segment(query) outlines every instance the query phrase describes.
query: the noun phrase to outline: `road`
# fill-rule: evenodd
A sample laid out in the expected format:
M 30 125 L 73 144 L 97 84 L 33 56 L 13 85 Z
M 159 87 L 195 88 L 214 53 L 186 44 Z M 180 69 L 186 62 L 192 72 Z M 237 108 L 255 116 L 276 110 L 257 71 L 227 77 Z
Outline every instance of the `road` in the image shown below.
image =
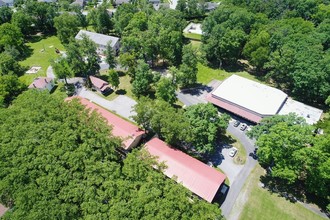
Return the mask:
M 247 159 L 245 164 L 243 168 L 237 176 L 235 180 L 231 185 L 225 201 L 224 202 L 221 206 L 222 214 L 228 219 L 230 213 L 239 194 L 242 189 L 247 178 L 257 163 L 257 161 L 248 155 L 255 150 L 253 141 L 246 136 L 245 134 L 246 133 L 241 131 L 233 126 L 232 122 L 231 122 L 226 130 L 238 139 L 246 149 Z
M 136 101 L 124 95 L 121 95 L 111 101 L 105 99 L 91 91 L 86 89 L 87 88 L 82 88 L 78 94 L 80 96 L 84 98 L 88 99 L 97 104 L 129 120 L 133 121 L 134 120 L 130 117 L 137 114 L 131 110 L 136 103 Z

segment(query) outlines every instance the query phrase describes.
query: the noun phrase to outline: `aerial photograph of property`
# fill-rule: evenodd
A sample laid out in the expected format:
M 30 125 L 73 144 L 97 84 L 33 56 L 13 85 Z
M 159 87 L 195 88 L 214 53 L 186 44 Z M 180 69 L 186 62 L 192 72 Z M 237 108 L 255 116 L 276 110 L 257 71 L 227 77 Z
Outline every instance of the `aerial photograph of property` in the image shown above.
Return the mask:
M 0 0 L 0 220 L 256 220 L 330 220 L 330 0 Z

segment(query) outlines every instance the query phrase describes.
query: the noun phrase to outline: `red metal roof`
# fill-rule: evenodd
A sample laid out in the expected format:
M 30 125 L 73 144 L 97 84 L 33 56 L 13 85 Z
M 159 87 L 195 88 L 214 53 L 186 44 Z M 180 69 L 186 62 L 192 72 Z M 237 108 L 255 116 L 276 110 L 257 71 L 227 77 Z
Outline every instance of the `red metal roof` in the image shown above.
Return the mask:
M 247 111 L 238 107 L 220 100 L 213 97 L 212 97 L 211 93 L 209 93 L 206 98 L 207 100 L 215 105 L 220 107 L 226 110 L 242 117 L 256 123 L 259 123 L 262 118 L 262 117 Z
M 109 83 L 99 78 L 92 76 L 90 76 L 91 83 L 96 87 L 101 90 L 101 92 L 105 91 L 109 86 Z
M 179 150 L 171 148 L 171 147 L 159 139 L 155 138 L 146 143 L 146 148 L 149 153 L 153 156 L 158 157 L 158 162 L 164 162 L 167 166 L 166 170 L 164 171 L 165 175 L 171 178 L 176 176 L 176 181 L 181 184 L 194 193 L 209 202 L 212 202 L 219 188 L 226 179 L 226 175 L 209 166 L 194 158 L 186 154 Z
M 37 77 L 39 78 L 35 78 L 33 82 L 30 84 L 28 88 L 35 88 L 42 89 L 46 88 L 46 86 L 54 79 L 47 77 Z
M 84 98 L 80 97 L 73 97 L 73 98 L 69 98 L 66 100 L 71 100 L 71 99 L 75 98 L 79 99 L 81 103 L 91 110 L 96 111 L 107 120 L 108 124 L 112 126 L 113 128 L 112 132 L 114 136 L 115 136 L 119 137 L 123 139 L 123 144 L 124 144 L 123 148 L 127 150 L 127 149 L 131 148 L 132 143 L 138 138 L 140 138 L 145 132 L 142 130 L 137 126 L 125 120 L 103 108 L 98 106 L 90 101 Z

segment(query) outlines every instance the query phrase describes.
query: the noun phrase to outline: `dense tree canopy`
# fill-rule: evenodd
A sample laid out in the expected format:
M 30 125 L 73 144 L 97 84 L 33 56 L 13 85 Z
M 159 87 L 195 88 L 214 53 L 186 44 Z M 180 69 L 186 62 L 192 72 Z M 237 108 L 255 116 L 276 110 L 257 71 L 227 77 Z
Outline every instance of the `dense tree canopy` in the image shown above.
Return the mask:
M 203 21 L 203 27 L 202 47 L 206 60 L 214 66 L 219 67 L 237 64 L 238 59 L 247 59 L 255 68 L 255 74 L 262 76 L 286 91 L 297 99 L 316 105 L 323 104 L 330 92 L 330 74 L 328 66 L 329 54 L 329 37 L 330 23 L 329 2 L 315 0 L 303 1 L 272 0 L 268 1 L 254 0 L 250 1 L 228 0 L 223 3 Z
M 63 44 L 66 44 L 73 40 L 76 34 L 78 33 L 79 29 L 80 23 L 77 16 L 75 15 L 70 14 L 66 12 L 55 18 L 54 19 L 54 27 L 56 28 L 57 34 L 58 37 Z
M 144 11 L 136 12 L 131 14 L 131 19 L 121 27 L 122 41 L 122 45 L 121 49 L 123 52 L 127 52 L 133 55 L 138 59 L 143 59 L 147 62 L 150 61 L 152 65 L 161 60 L 163 64 L 167 62 L 171 65 L 179 65 L 181 61 L 183 42 L 183 37 L 182 33 L 185 23 L 181 16 L 180 12 L 168 9 L 160 9 L 159 11 L 148 14 Z M 115 14 L 115 27 L 118 21 Z M 119 16 L 129 16 L 125 14 L 118 15 Z
M 3 6 L 1 7 L 0 8 L 0 25 L 4 23 L 6 23 L 10 22 L 10 21 L 12 17 L 13 13 L 11 9 L 11 8 Z
M 68 103 L 63 101 L 61 97 L 38 91 L 29 91 L 22 94 L 9 109 L 0 109 L 0 146 L 3 158 L 0 162 L 0 202 L 13 209 L 3 216 L 4 219 L 120 219 L 128 218 L 133 219 L 161 219 L 165 218 L 186 219 L 222 219 L 220 210 L 216 205 L 210 204 L 196 198 L 190 201 L 191 193 L 152 167 L 155 162 L 144 152 L 135 151 L 129 154 L 123 163 L 114 149 L 120 146 L 120 140 L 111 136 L 111 130 L 96 112 L 91 114 L 75 101 Z
M 187 138 L 192 145 L 193 145 L 195 149 L 202 153 L 207 153 L 211 152 L 215 149 L 216 145 L 216 141 L 220 134 L 224 132 L 228 126 L 229 116 L 225 114 L 219 116 L 218 109 L 209 103 L 207 104 L 200 104 L 189 106 L 184 114 L 188 120 L 189 124 L 190 136 Z
M 329 134 L 317 136 L 314 132 L 315 128 L 307 124 L 304 119 L 293 114 L 288 115 L 276 116 L 263 119 L 260 124 L 254 127 L 249 134 L 257 139 L 256 145 L 259 147 L 257 153 L 261 164 L 266 167 L 271 167 L 271 177 L 275 180 L 279 180 L 282 186 L 289 187 L 303 185 L 305 192 L 312 193 L 322 198 L 329 203 L 329 197 L 330 172 L 329 167 L 330 145 L 330 138 Z
M 216 146 L 216 141 L 220 134 L 225 131 L 228 125 L 229 117 L 226 115 L 219 116 L 216 108 L 210 104 L 200 104 L 188 107 L 185 112 L 183 109 L 177 110 L 168 103 L 162 100 L 157 100 L 153 101 L 147 98 L 141 97 L 134 109 L 138 113 L 133 118 L 137 123 L 146 129 L 155 132 L 159 137 L 164 139 L 166 142 L 175 146 L 182 146 L 182 143 L 189 144 L 201 153 L 208 153 L 213 151 Z
M 22 50 L 23 44 L 24 43 L 23 39 L 23 35 L 20 29 L 20 28 L 13 24 L 7 23 L 3 23 L 5 24 L 0 25 L 0 52 L 3 52 L 5 48 L 5 46 L 10 46 L 15 48 L 18 50 Z

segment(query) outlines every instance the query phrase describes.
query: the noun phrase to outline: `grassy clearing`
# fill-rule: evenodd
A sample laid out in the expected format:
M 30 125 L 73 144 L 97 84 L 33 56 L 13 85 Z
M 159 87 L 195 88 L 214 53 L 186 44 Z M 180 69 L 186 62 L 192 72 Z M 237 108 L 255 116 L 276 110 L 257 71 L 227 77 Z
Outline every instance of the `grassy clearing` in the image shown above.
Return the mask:
M 46 76 L 46 71 L 48 67 L 50 64 L 50 60 L 53 59 L 57 58 L 59 55 L 55 53 L 55 48 L 57 48 L 62 51 L 64 50 L 64 46 L 60 43 L 59 39 L 55 36 L 51 36 L 51 37 L 44 38 L 40 37 L 40 39 L 37 38 L 33 41 L 26 44 L 29 48 L 31 51 L 31 56 L 24 60 L 19 63 L 23 66 L 31 67 L 34 66 L 38 66 L 42 68 L 35 74 L 26 74 L 20 77 L 21 81 L 28 85 L 32 83 L 33 79 L 39 76 Z
M 237 148 L 238 149 L 237 153 L 234 158 L 234 163 L 240 165 L 245 164 L 246 160 L 246 151 L 245 149 L 239 140 L 234 137 L 231 133 L 227 132 L 226 133 L 227 138 L 228 136 L 228 141 L 232 146 Z
M 197 41 L 201 41 L 202 35 L 194 33 L 186 33 L 182 34 L 185 35 L 183 36 L 189 39 L 191 39 Z
M 298 203 L 292 203 L 288 201 L 284 198 L 277 195 L 279 194 L 272 194 L 267 190 L 262 188 L 258 185 L 260 176 L 264 174 L 264 170 L 258 165 L 257 165 L 246 183 L 247 183 L 242 190 L 242 192 L 247 189 L 250 190 L 248 197 L 242 212 L 239 219 L 241 220 L 250 219 L 254 219 L 258 220 L 260 219 L 275 220 L 282 219 L 280 220 L 305 219 L 321 220 L 325 219 L 311 211 L 307 209 Z
M 216 79 L 221 81 L 225 79 L 234 74 L 238 75 L 245 78 L 255 81 L 260 82 L 256 77 L 244 71 L 242 72 L 228 72 L 224 70 L 218 69 L 213 69 L 204 65 L 200 63 L 198 63 L 198 67 L 197 80 L 199 83 L 206 84 L 210 82 L 211 80 Z

